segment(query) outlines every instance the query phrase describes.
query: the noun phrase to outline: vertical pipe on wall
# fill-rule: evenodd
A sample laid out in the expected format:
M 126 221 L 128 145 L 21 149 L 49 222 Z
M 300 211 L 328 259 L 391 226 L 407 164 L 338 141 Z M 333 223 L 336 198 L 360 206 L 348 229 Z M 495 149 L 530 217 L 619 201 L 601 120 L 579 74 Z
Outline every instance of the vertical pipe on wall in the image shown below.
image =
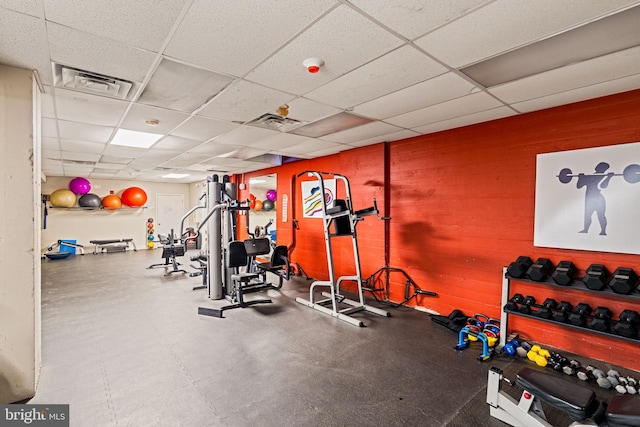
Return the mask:
M 390 181 L 391 177 L 390 166 L 390 141 L 384 141 L 383 166 L 383 173 L 384 177 L 383 184 L 384 207 L 383 218 L 391 218 L 391 185 Z M 390 220 L 384 220 L 384 264 L 386 268 L 390 265 Z M 385 280 L 385 289 L 389 290 L 389 271 L 386 269 Z M 384 296 L 388 298 L 388 295 Z

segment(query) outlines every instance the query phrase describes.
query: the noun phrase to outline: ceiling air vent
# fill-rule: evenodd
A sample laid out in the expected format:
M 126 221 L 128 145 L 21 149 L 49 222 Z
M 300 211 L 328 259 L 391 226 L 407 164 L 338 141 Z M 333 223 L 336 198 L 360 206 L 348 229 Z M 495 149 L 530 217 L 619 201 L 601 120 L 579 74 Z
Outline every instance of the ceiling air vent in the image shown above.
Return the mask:
M 282 132 L 286 132 L 295 129 L 308 123 L 294 119 L 283 117 L 279 115 L 269 113 L 265 113 L 259 117 L 250 121 L 245 124 L 249 125 L 264 128 L 272 130 L 278 130 Z
M 88 71 L 53 63 L 54 86 L 92 94 L 120 99 L 126 99 L 133 85 L 132 82 Z

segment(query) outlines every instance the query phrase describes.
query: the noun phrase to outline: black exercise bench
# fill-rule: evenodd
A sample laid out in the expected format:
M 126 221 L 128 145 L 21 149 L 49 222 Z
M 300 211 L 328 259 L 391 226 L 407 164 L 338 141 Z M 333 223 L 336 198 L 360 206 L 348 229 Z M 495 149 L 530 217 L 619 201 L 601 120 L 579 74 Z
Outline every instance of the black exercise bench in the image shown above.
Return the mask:
M 500 389 L 501 381 L 505 380 L 500 369 L 496 368 L 490 368 L 487 389 L 487 402 L 490 406 L 490 414 L 504 422 L 514 426 L 535 427 L 552 427 L 547 419 L 540 403 L 542 401 L 565 413 L 574 421 L 571 426 L 582 426 L 605 425 L 612 427 L 621 427 L 640 426 L 640 395 L 634 395 L 626 394 L 613 397 L 608 405 L 597 400 L 594 391 L 582 385 L 554 375 L 529 368 L 524 368 L 517 373 L 515 384 L 524 389 L 519 402 Z
M 129 245 L 131 245 L 134 251 L 137 251 L 135 244 L 131 238 L 127 239 L 118 239 L 96 240 L 91 240 L 90 243 L 94 245 L 94 249 L 93 254 L 96 254 L 100 252 L 123 252 L 129 249 Z M 100 251 L 97 250 L 100 248 Z

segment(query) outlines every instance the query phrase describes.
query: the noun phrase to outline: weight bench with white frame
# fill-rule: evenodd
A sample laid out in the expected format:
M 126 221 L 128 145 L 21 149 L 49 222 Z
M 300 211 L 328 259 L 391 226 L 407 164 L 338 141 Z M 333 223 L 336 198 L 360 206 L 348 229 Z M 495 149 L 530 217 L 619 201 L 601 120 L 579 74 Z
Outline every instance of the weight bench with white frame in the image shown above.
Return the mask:
M 530 368 L 524 368 L 517 373 L 515 384 L 524 389 L 518 402 L 501 389 L 502 380 L 514 384 L 505 378 L 500 369 L 493 367 L 488 372 L 487 401 L 490 407 L 490 415 L 512 426 L 521 427 L 554 427 L 547 420 L 541 401 L 565 413 L 574 421 L 569 427 L 594 426 L 605 425 L 611 427 L 621 427 L 640 426 L 640 395 L 631 395 L 627 394 L 615 396 L 608 405 L 597 400 L 595 394 L 592 390 L 581 385 L 548 373 L 537 371 Z

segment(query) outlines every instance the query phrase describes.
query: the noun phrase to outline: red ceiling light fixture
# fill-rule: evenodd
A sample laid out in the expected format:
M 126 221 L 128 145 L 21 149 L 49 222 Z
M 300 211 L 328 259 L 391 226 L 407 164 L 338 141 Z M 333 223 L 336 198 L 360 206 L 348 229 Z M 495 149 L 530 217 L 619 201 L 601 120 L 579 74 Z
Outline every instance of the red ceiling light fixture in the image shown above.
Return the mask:
M 324 65 L 324 61 L 322 59 L 318 58 L 308 58 L 303 61 L 303 64 L 309 73 L 314 74 L 319 72 L 320 68 Z

